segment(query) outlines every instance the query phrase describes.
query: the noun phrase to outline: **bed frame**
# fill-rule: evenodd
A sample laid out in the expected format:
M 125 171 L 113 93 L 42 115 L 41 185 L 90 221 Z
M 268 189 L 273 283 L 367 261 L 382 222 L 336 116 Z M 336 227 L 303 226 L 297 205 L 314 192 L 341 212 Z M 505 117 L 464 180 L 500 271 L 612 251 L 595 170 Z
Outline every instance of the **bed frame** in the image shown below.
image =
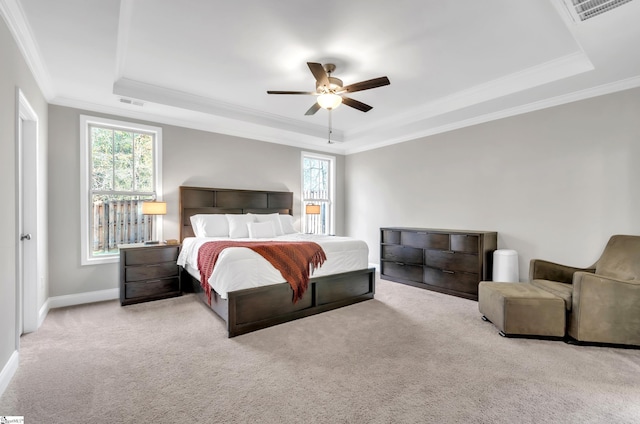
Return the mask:
M 373 299 L 375 291 L 375 269 L 371 268 L 339 274 L 311 278 L 308 288 L 303 297 L 296 303 L 292 303 L 293 291 L 288 283 L 284 283 L 228 292 L 228 299 L 222 299 L 215 291 L 211 291 L 211 309 L 226 322 L 229 337 L 235 336 L 367 300 Z M 241 190 L 180 186 L 180 240 L 194 235 L 189 218 L 194 214 L 255 213 L 279 213 L 292 215 L 293 205 L 293 193 L 286 192 Z M 191 287 L 207 306 L 208 302 L 199 281 L 183 269 L 182 273 L 183 289 Z

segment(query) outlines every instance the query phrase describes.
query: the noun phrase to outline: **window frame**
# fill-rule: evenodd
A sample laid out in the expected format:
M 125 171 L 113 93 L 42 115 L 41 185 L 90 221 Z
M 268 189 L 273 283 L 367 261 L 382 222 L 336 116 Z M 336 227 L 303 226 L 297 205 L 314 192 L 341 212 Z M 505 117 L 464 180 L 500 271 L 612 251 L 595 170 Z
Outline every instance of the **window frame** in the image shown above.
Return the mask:
M 326 228 L 327 235 L 331 235 L 335 234 L 335 217 L 336 177 L 336 157 L 331 155 L 302 151 L 301 154 L 301 169 L 300 173 L 301 179 L 301 203 L 301 231 L 305 233 L 309 232 L 307 225 L 308 220 L 305 207 L 307 203 L 313 202 L 313 201 L 318 199 L 306 199 L 304 195 L 305 191 L 304 180 L 304 162 L 305 158 L 325 160 L 329 161 L 329 197 L 327 200 L 329 204 L 329 211 L 328 224 Z
M 156 200 L 162 200 L 162 128 L 148 125 L 99 117 L 86 115 L 80 115 L 80 182 L 81 234 L 81 266 L 114 263 L 119 262 L 119 253 L 97 256 L 93 256 L 91 249 L 92 244 L 90 240 L 91 210 L 91 151 L 90 144 L 91 140 L 90 129 L 91 125 L 106 127 L 129 132 L 142 132 L 154 134 L 153 159 L 153 168 L 154 172 L 153 183 Z M 162 241 L 162 215 L 157 215 L 154 227 L 154 239 Z

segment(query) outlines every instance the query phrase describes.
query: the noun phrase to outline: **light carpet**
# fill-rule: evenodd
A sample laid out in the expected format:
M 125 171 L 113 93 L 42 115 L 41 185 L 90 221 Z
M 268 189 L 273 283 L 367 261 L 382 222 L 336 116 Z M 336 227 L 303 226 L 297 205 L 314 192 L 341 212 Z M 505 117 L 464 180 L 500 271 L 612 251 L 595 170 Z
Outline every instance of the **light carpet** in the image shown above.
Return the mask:
M 376 299 L 229 339 L 222 322 L 193 295 L 123 307 L 114 301 L 51 310 L 39 331 L 21 337 L 20 367 L 0 401 L 0 415 L 23 415 L 26 423 L 515 423 L 640 423 L 640 350 L 579 346 L 554 341 L 500 337 L 492 324 L 482 321 L 476 302 L 378 279 Z

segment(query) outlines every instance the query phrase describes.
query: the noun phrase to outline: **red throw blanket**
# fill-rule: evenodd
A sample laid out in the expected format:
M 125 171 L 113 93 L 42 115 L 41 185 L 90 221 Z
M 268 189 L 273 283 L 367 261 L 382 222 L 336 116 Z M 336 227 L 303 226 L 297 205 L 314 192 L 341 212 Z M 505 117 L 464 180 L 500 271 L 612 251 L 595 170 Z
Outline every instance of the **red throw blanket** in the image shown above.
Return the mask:
M 283 277 L 290 285 L 293 290 L 293 302 L 296 303 L 303 295 L 307 288 L 311 272 L 322 265 L 327 258 L 321 246 L 313 242 L 289 242 L 267 241 L 261 242 L 225 241 L 205 242 L 200 248 L 198 254 L 198 267 L 201 275 L 200 282 L 207 296 L 209 304 L 211 306 L 211 287 L 208 282 L 217 260 L 223 249 L 230 247 L 242 247 L 249 248 L 261 255 L 280 271 Z

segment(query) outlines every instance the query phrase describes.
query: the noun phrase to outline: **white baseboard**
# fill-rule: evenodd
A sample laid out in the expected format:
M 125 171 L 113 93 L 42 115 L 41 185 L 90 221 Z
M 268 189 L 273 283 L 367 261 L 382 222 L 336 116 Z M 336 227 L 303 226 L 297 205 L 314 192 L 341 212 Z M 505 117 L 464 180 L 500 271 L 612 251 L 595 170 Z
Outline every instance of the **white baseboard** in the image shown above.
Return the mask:
M 18 368 L 19 360 L 19 353 L 16 349 L 11 356 L 0 372 L 0 396 L 2 396 L 16 372 Z M 9 410 L 5 412 L 10 412 Z
M 118 299 L 119 297 L 119 288 L 115 288 L 111 289 L 60 296 L 50 297 L 45 304 L 50 309 L 96 302 Z
M 111 289 L 77 294 L 52 297 L 48 298 L 40 309 L 38 314 L 37 329 L 41 326 L 45 319 L 50 309 L 102 301 L 117 299 L 119 296 L 119 289 Z
M 40 328 L 50 309 L 50 299 L 47 299 L 44 303 L 42 307 L 40 309 L 38 314 L 37 327 L 35 328 Z

